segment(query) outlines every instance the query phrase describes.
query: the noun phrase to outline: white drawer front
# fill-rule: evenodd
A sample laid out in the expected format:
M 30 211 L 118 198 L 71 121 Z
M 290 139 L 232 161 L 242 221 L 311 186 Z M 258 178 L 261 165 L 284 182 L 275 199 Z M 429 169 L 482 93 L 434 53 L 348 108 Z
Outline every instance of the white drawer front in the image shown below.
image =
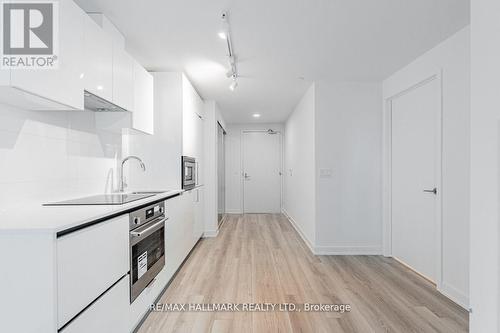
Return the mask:
M 129 277 L 127 275 L 88 308 L 65 327 L 61 332 L 64 333 L 122 333 L 130 331 L 127 319 L 129 310 Z
M 134 301 L 130 306 L 129 319 L 129 327 L 133 330 L 137 326 L 156 299 L 167 284 L 168 280 L 166 274 L 165 267 L 156 277 L 142 292 Z
M 129 224 L 128 215 L 124 215 L 61 237 L 57 242 L 58 296 L 58 327 L 60 328 L 87 306 L 129 271 Z

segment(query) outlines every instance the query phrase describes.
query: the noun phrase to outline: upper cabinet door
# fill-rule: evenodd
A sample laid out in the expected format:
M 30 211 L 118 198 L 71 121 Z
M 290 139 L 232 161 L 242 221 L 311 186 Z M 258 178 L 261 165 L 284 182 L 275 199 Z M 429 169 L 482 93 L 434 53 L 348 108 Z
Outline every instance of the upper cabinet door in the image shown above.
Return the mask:
M 133 128 L 148 134 L 154 134 L 154 85 L 153 76 L 149 73 L 138 63 L 134 61 L 134 97 L 133 120 Z
M 15 87 L 40 97 L 62 104 L 53 109 L 83 109 L 83 83 L 81 78 L 84 70 L 83 46 L 84 34 L 84 21 L 87 16 L 73 1 L 59 1 L 59 44 L 58 69 L 20 69 L 11 71 L 11 86 Z M 4 73 L 6 70 L 2 70 L 2 77 Z M 41 109 L 45 106 L 40 105 Z
M 84 78 L 85 90 L 90 92 L 109 101 L 112 101 L 113 95 L 113 90 L 112 86 L 113 78 L 113 49 L 111 36 L 105 33 L 100 26 L 86 15 L 84 27 L 84 43 L 85 69 Z
M 134 60 L 126 51 L 114 42 L 113 51 L 113 82 L 112 86 L 113 92 L 113 103 L 127 110 L 132 111 L 134 107 Z
M 182 79 L 183 111 L 182 109 L 183 119 L 183 154 L 189 156 L 195 157 L 200 166 L 202 162 L 203 142 L 203 101 L 187 78 L 183 75 Z

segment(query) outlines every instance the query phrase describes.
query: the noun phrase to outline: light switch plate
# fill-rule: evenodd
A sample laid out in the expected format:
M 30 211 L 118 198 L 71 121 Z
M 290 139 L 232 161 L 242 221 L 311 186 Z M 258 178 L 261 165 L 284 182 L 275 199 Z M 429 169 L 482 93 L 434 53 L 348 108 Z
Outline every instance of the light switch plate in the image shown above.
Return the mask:
M 330 168 L 323 168 L 321 169 L 320 170 L 320 178 L 331 178 L 333 173 L 333 170 Z

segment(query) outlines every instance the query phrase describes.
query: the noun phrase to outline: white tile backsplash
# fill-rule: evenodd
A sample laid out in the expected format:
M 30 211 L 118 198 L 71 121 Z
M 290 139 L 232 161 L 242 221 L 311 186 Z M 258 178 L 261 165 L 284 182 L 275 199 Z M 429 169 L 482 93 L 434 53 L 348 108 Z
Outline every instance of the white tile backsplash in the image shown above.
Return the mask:
M 48 201 L 59 200 L 98 193 L 111 192 L 117 189 L 116 168 L 122 152 L 122 138 L 120 134 L 106 131 L 96 127 L 95 113 L 80 111 L 56 112 L 33 112 L 0 105 L 0 207 L 27 202 L 43 203 Z

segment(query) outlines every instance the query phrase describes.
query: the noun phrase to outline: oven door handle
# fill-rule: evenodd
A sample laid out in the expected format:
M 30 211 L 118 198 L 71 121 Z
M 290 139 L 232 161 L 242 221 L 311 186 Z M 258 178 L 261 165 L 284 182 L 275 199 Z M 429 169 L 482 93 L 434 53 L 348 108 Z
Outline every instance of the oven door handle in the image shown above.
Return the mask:
M 134 231 L 130 231 L 131 236 L 139 238 L 144 238 L 163 227 L 165 222 L 169 219 L 167 218 L 162 218 L 161 220 L 149 226 L 142 230 Z

